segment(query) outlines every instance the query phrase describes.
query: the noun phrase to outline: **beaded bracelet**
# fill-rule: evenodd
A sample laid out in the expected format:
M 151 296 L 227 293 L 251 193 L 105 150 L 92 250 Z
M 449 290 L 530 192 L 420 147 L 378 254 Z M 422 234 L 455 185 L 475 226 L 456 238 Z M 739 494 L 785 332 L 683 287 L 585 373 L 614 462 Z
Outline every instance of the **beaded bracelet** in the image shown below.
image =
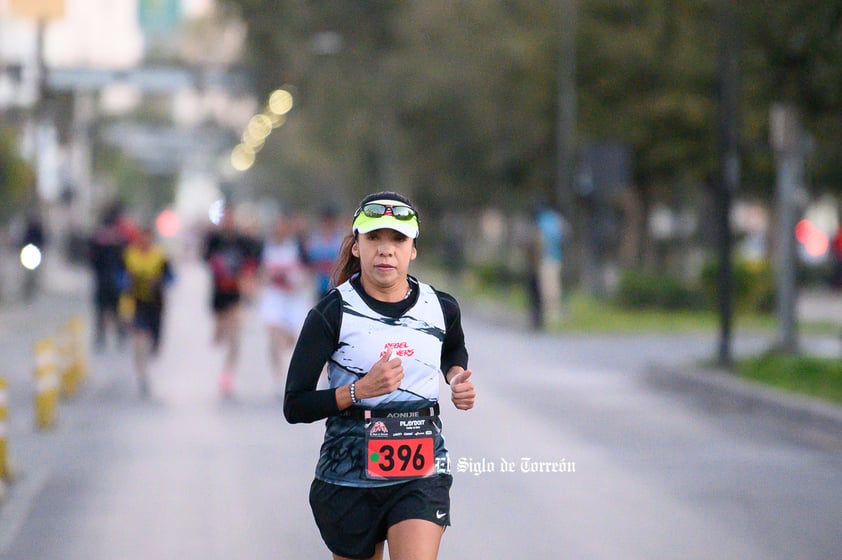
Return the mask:
M 353 404 L 357 404 L 359 402 L 356 397 L 355 388 L 355 382 L 349 386 L 350 392 L 350 397 Z

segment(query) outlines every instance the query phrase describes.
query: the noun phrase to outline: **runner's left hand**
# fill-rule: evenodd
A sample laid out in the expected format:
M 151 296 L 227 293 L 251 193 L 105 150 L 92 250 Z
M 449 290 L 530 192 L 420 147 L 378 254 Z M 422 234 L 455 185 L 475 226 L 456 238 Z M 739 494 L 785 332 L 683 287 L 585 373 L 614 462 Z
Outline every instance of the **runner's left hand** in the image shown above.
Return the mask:
M 456 408 L 462 410 L 469 410 L 474 406 L 475 398 L 475 390 L 473 382 L 469 380 L 472 373 L 471 370 L 463 370 L 450 378 L 451 396 L 451 400 Z

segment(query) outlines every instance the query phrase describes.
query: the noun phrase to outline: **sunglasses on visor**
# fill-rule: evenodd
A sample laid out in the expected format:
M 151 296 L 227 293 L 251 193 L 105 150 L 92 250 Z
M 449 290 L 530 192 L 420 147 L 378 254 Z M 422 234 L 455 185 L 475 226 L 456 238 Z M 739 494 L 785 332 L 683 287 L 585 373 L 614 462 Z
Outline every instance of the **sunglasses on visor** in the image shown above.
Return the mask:
M 390 205 L 378 203 L 370 203 L 362 205 L 355 213 L 354 219 L 361 213 L 370 218 L 377 218 L 388 215 L 393 216 L 396 220 L 406 221 L 410 220 L 416 216 L 415 210 L 408 206 L 396 205 Z

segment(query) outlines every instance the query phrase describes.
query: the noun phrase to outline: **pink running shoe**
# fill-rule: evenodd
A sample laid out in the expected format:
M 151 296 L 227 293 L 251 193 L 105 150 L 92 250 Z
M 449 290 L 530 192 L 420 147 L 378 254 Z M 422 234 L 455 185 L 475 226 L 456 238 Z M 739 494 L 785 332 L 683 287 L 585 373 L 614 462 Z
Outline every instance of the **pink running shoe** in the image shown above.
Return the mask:
M 219 379 L 219 389 L 221 394 L 226 397 L 231 395 L 233 391 L 234 379 L 233 373 L 229 369 L 224 369 L 221 373 Z

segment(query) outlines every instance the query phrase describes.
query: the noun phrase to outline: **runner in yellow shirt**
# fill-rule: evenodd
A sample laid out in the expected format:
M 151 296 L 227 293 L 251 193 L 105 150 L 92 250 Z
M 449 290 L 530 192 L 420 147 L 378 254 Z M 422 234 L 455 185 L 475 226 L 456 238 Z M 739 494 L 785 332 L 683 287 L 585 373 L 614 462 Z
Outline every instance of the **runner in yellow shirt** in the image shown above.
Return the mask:
M 134 311 L 132 321 L 134 356 L 137 377 L 141 395 L 148 396 L 148 363 L 151 356 L 156 354 L 159 348 L 162 319 L 165 305 L 164 288 L 174 278 L 166 253 L 154 242 L 152 229 L 144 228 L 127 248 L 124 253 L 125 266 L 129 279 L 128 293 L 134 302 Z

